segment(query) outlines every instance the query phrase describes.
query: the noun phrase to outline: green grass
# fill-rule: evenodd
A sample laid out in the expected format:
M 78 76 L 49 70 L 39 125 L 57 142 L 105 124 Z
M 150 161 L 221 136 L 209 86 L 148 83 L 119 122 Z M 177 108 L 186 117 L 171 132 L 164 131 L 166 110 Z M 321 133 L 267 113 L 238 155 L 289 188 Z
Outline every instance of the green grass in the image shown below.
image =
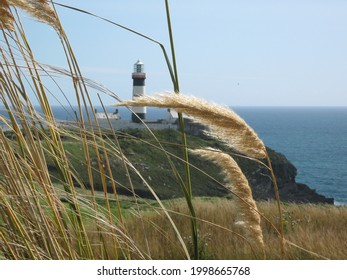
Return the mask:
M 119 139 L 119 144 L 124 154 L 153 186 L 159 196 L 165 199 L 184 196 L 179 186 L 177 179 L 174 174 L 165 154 L 153 139 L 151 135 L 144 130 L 124 131 L 125 136 Z M 179 172 L 184 172 L 184 163 L 180 156 L 179 146 L 180 132 L 175 130 L 162 130 L 154 132 L 156 136 L 161 143 L 167 153 L 171 154 L 171 158 Z M 89 178 L 84 170 L 86 169 L 83 147 L 80 141 L 69 139 L 63 140 L 63 146 L 72 165 L 83 182 L 88 183 Z M 192 191 L 195 196 L 207 195 L 216 196 L 226 196 L 228 193 L 224 188 L 212 180 L 202 176 L 200 172 L 193 168 L 191 170 L 191 178 L 194 186 Z M 124 186 L 124 189 L 130 189 L 123 163 L 119 157 L 109 154 L 110 165 L 112 169 L 114 178 L 119 186 Z M 204 170 L 213 177 L 223 183 L 223 177 L 221 174 L 221 169 L 213 165 L 206 166 L 204 161 L 195 156 L 190 156 L 190 164 Z M 211 139 L 204 139 L 199 137 L 188 135 L 188 141 L 192 147 L 222 147 L 218 141 Z M 101 178 L 97 167 L 98 163 L 95 152 L 91 149 L 90 154 L 91 164 L 95 169 L 93 174 L 96 189 L 101 190 Z M 131 173 L 135 189 L 140 196 L 151 197 L 151 195 L 140 179 Z M 248 160 L 239 159 L 246 173 L 252 173 L 259 166 Z M 48 165 L 52 167 L 51 172 L 54 177 L 59 177 L 54 169 L 52 160 L 48 160 Z M 115 145 L 114 140 L 109 140 L 111 145 Z M 109 182 L 109 191 L 112 192 Z

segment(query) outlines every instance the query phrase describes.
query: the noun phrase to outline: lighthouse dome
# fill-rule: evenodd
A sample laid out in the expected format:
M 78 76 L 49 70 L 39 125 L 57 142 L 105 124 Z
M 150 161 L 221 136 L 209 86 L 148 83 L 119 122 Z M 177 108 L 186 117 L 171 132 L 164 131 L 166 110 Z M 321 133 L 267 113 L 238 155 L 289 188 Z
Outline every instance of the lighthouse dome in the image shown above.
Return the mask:
M 144 65 L 139 59 L 134 65 L 134 73 L 145 73 L 144 70 Z

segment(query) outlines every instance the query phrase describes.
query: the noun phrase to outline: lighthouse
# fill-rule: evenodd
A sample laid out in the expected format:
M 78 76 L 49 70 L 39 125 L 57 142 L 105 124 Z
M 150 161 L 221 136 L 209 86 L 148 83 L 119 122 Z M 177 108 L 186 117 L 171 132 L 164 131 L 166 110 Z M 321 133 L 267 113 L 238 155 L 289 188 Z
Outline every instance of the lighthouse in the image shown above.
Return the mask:
M 139 97 L 145 95 L 145 83 L 146 75 L 144 71 L 144 65 L 139 59 L 134 65 L 134 72 L 132 73 L 133 85 L 133 93 L 132 97 L 133 99 L 137 97 Z M 146 117 L 146 111 L 147 111 L 146 107 L 132 107 L 133 112 L 132 115 L 132 121 L 138 123 L 145 119 Z

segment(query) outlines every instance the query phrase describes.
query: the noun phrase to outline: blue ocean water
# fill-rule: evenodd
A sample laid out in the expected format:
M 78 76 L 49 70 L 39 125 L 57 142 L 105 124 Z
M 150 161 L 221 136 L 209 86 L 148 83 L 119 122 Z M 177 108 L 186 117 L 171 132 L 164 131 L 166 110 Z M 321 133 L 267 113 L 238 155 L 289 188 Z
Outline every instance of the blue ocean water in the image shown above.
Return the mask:
M 335 199 L 335 203 L 347 205 L 347 107 L 238 107 L 233 108 L 257 133 L 267 146 L 283 154 L 296 166 L 298 174 L 296 180 L 309 186 L 324 195 Z M 68 112 L 60 107 L 53 107 L 53 111 L 56 117 L 61 120 L 70 120 L 74 118 L 74 114 L 71 109 Z M 162 109 L 148 108 L 148 119 L 156 119 L 165 118 L 165 114 L 166 110 Z M 119 108 L 122 119 L 130 119 L 131 114 L 126 108 Z M 114 108 L 106 108 L 110 112 L 114 111 Z M 97 111 L 103 111 L 100 107 Z M 4 112 L 0 109 L 0 114 Z
M 284 154 L 297 168 L 297 182 L 305 183 L 318 192 L 327 196 L 335 198 L 335 204 L 347 204 L 347 107 L 283 107 L 259 107 L 247 108 L 234 108 L 235 111 L 255 130 L 266 145 L 279 152 Z

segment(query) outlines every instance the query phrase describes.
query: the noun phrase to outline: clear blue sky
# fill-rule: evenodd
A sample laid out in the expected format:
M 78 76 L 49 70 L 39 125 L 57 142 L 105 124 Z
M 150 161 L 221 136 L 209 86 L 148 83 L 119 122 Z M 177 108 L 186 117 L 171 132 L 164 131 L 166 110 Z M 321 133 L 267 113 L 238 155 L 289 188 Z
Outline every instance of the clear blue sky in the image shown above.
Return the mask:
M 215 0 L 171 0 L 170 4 L 181 90 L 182 92 L 227 105 L 238 106 L 347 106 L 347 0 L 290 0 L 284 1 L 272 0 Z M 115 92 L 123 99 L 130 99 L 132 90 L 131 74 L 133 65 L 140 58 L 145 64 L 147 75 L 147 94 L 173 89 L 161 50 L 158 46 L 117 27 L 83 14 L 57 7 L 63 25 L 69 37 L 84 75 L 98 81 Z M 57 0 L 57 2 L 77 7 L 107 18 L 146 34 L 163 43 L 169 52 L 169 44 L 165 13 L 165 0 L 73 0 L 68 1 Z M 62 50 L 54 31 L 41 23 L 37 23 L 30 19 L 25 19 L 25 25 L 31 43 L 39 61 L 57 66 L 66 67 Z M 115 102 L 105 97 L 106 104 Z

